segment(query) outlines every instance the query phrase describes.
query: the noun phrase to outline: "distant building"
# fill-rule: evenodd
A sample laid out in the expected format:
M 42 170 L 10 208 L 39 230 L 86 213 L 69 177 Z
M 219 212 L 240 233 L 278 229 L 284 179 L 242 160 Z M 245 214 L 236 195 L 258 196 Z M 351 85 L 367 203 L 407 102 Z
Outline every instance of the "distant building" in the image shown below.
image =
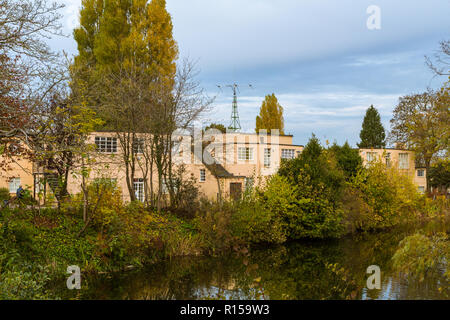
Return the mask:
M 415 152 L 402 149 L 394 149 L 386 148 L 384 149 L 360 149 L 360 154 L 363 160 L 363 165 L 368 166 L 371 161 L 381 161 L 386 164 L 387 167 L 395 167 L 401 172 L 413 178 L 413 182 L 417 185 L 419 191 L 423 193 L 427 190 L 426 169 L 423 167 L 416 167 Z

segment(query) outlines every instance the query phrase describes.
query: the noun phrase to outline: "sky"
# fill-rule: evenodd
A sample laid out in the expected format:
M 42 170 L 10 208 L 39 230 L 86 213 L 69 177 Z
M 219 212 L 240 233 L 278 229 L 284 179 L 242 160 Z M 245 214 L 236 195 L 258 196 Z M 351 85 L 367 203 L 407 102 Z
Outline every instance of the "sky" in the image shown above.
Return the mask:
M 425 64 L 425 55 L 432 57 L 438 50 L 440 41 L 450 39 L 450 0 L 338 0 L 167 0 L 167 8 L 172 17 L 174 28 L 174 37 L 178 44 L 180 53 L 180 61 L 185 58 L 195 62 L 199 72 L 197 79 L 209 95 L 215 98 L 211 111 L 204 115 L 202 120 L 205 125 L 212 122 L 230 125 L 232 94 L 231 88 L 220 89 L 216 86 L 236 83 L 240 85 L 238 100 L 240 120 L 243 132 L 254 132 L 256 118 L 265 95 L 275 93 L 284 110 L 285 133 L 294 135 L 294 143 L 305 145 L 313 132 L 323 143 L 336 141 L 339 145 L 347 141 L 354 146 L 359 142 L 359 134 L 366 109 L 372 104 L 379 110 L 384 127 L 388 131 L 392 112 L 401 96 L 422 92 L 429 88 L 438 88 L 445 79 L 434 76 Z M 62 11 L 64 32 L 69 35 L 78 23 L 79 11 L 81 0 L 62 0 L 67 5 Z M 76 44 L 72 37 L 52 39 L 51 46 L 58 51 L 63 50 L 70 55 L 77 55 Z M 367 23 L 375 12 L 367 9 L 375 4 L 379 9 L 379 29 L 369 29 Z

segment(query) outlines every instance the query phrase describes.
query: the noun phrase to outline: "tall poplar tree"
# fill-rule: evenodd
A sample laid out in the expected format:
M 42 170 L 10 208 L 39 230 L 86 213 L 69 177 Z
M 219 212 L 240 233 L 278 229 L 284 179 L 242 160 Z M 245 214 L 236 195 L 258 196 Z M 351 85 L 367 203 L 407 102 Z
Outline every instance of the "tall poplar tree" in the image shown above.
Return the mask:
M 145 144 L 158 152 L 153 153 L 158 171 L 160 190 L 163 172 L 167 167 L 165 156 L 170 148 L 170 136 L 176 125 L 176 110 L 174 106 L 183 98 L 173 96 L 176 79 L 178 48 L 173 36 L 173 27 L 170 14 L 166 11 L 166 0 L 153 0 L 149 2 L 145 0 L 83 0 L 80 15 L 80 27 L 73 32 L 78 45 L 79 54 L 76 58 L 72 67 L 77 75 L 72 84 L 74 93 L 87 86 L 90 93 L 89 101 L 105 121 L 108 130 L 115 132 L 121 146 L 130 198 L 136 200 L 133 184 L 137 161 L 133 148 L 133 144 L 139 134 L 143 132 L 152 133 L 152 141 Z
M 260 113 L 256 118 L 256 132 L 262 129 L 266 129 L 268 133 L 271 133 L 271 129 L 278 129 L 280 132 L 280 134 L 284 134 L 284 128 L 283 107 L 279 104 L 275 94 L 267 95 L 261 106 Z
M 362 128 L 360 135 L 361 142 L 358 145 L 359 148 L 384 148 L 386 145 L 386 139 L 385 130 L 381 122 L 380 114 L 379 114 L 378 110 L 371 105 L 367 110 L 363 121 Z

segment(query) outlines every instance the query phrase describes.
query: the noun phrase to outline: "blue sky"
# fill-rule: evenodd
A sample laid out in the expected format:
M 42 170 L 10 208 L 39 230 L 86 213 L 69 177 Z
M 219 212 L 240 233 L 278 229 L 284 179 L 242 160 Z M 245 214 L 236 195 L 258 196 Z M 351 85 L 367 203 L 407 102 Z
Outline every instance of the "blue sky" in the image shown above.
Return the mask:
M 236 82 L 243 85 L 239 98 L 239 110 L 243 131 L 254 131 L 255 119 L 265 95 L 275 93 L 284 109 L 285 131 L 294 135 L 294 143 L 305 145 L 313 132 L 323 141 L 343 143 L 346 139 L 354 146 L 359 140 L 359 132 L 365 111 L 372 103 L 380 112 L 383 124 L 388 129 L 392 111 L 400 96 L 423 91 L 428 87 L 437 88 L 445 79 L 434 78 L 426 66 L 424 56 L 432 56 L 438 48 L 438 42 L 450 38 L 450 0 L 369 0 L 339 0 L 167 0 L 167 7 L 172 16 L 174 27 L 174 36 L 180 48 L 180 58 L 186 57 L 197 62 L 200 72 L 198 79 L 211 96 L 217 96 L 212 111 L 204 116 L 205 123 L 218 122 L 229 125 L 231 112 L 231 90 L 218 91 L 216 85 Z M 63 11 L 65 32 L 69 34 L 77 23 L 80 0 L 64 0 L 67 5 Z M 381 10 L 381 30 L 368 30 L 366 23 L 370 15 L 365 12 L 370 5 L 377 5 Z M 52 46 L 57 50 L 64 50 L 70 54 L 76 54 L 76 45 L 71 37 L 63 39 L 52 40 Z M 250 82 L 255 89 L 247 88 Z

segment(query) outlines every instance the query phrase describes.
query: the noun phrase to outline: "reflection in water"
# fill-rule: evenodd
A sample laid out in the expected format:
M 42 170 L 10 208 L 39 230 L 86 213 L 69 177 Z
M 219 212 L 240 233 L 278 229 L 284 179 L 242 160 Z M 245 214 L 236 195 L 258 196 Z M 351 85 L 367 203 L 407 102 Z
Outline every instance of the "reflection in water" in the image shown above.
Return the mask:
M 404 237 L 413 233 L 413 227 L 383 233 L 359 235 L 355 237 L 332 241 L 290 243 L 284 246 L 254 249 L 246 256 L 229 255 L 218 258 L 204 257 L 193 257 L 181 258 L 150 266 L 145 271 L 120 273 L 109 276 L 100 276 L 84 280 L 89 284 L 79 293 L 82 299 L 449 299 L 444 289 L 449 285 L 443 276 L 444 268 L 436 275 L 430 275 L 420 282 L 397 275 L 392 269 L 391 259 L 399 243 Z M 369 265 L 378 265 L 381 269 L 382 288 L 378 290 L 365 289 L 367 277 L 366 270 Z M 62 298 L 71 298 L 74 293 L 61 287 L 55 289 Z M 435 230 L 437 226 L 426 226 Z M 449 227 L 440 226 L 441 230 Z

